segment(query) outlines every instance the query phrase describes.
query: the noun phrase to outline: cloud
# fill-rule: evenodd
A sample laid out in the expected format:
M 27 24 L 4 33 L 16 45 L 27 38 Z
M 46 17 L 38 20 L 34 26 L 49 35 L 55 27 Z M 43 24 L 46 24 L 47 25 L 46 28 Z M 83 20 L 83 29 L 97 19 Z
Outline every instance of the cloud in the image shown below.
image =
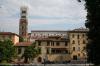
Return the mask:
M 85 27 L 84 26 L 84 22 L 86 18 L 85 19 L 86 13 L 86 11 L 84 9 L 84 2 L 80 3 L 76 1 L 78 0 L 18 0 L 20 1 L 16 0 L 0 0 L 0 7 L 1 5 L 0 12 L 0 28 L 5 30 L 14 32 L 18 33 L 18 29 L 20 16 L 20 7 L 23 6 L 23 5 L 28 7 L 28 17 L 29 27 L 29 31 L 33 30 L 34 29 L 45 29 L 45 28 L 53 30 L 51 29 L 63 29 L 61 30 L 65 29 L 67 30 L 68 29 L 73 27 L 74 28 L 76 27 L 72 26 L 68 26 L 71 25 L 75 25 L 73 24 L 77 25 L 77 28 L 81 26 Z M 53 27 L 53 28 L 51 27 L 52 25 Z M 66 25 L 66 28 L 65 27 Z M 39 28 L 40 27 L 42 28 Z

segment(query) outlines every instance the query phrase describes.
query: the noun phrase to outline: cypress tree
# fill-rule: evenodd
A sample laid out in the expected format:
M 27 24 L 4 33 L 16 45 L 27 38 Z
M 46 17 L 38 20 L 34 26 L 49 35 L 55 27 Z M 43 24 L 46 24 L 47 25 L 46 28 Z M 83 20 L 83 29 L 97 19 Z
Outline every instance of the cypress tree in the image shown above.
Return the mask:
M 89 40 L 87 46 L 87 54 L 88 58 L 87 58 L 89 62 L 91 62 L 95 64 L 97 66 L 100 64 L 100 0 L 84 0 L 85 2 L 85 7 L 87 11 L 87 17 L 86 15 L 87 19 L 85 24 L 86 26 L 89 30 L 88 34 L 87 32 L 88 40 Z M 77 1 L 82 2 L 80 0 Z

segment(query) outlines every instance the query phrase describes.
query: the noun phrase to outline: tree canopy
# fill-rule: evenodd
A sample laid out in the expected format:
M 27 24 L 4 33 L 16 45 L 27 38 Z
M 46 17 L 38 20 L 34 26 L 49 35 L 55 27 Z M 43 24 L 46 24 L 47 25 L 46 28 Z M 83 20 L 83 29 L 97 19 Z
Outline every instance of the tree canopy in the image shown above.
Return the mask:
M 87 32 L 88 40 L 89 40 L 87 46 L 87 51 L 88 61 L 94 63 L 96 66 L 100 64 L 100 51 L 99 53 L 100 49 L 100 0 L 84 0 L 85 2 L 85 7 L 87 11 L 87 17 L 86 15 L 87 19 L 85 24 L 86 26 L 89 30 L 88 34 Z M 80 1 L 81 3 L 81 0 L 77 0 Z
M 13 45 L 14 45 L 11 40 L 3 40 L 5 41 L 0 41 L 0 61 L 2 62 L 3 61 L 7 61 L 7 62 L 11 60 L 13 58 L 15 51 L 15 49 Z
M 38 47 L 37 49 L 34 42 L 33 44 L 25 48 L 24 54 L 21 56 L 24 57 L 25 60 L 23 61 L 26 63 L 29 61 L 27 60 L 33 59 L 39 54 Z

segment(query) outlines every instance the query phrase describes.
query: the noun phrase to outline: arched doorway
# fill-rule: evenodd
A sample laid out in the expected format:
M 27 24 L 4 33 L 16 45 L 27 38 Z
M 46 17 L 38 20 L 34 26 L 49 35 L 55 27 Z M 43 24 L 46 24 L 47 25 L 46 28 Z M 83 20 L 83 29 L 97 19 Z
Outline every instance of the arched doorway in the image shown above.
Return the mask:
M 40 57 L 39 56 L 37 60 L 40 64 L 42 62 L 42 58 Z

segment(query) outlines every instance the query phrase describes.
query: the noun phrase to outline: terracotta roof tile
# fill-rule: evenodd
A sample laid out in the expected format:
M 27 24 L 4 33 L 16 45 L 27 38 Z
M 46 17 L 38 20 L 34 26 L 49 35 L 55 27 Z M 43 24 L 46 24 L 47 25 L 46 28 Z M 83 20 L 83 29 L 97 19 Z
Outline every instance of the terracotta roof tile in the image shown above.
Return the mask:
M 16 34 L 11 32 L 0 32 L 0 35 L 15 35 L 20 36 Z
M 33 43 L 31 42 L 20 42 L 15 45 L 16 46 L 29 46 Z

